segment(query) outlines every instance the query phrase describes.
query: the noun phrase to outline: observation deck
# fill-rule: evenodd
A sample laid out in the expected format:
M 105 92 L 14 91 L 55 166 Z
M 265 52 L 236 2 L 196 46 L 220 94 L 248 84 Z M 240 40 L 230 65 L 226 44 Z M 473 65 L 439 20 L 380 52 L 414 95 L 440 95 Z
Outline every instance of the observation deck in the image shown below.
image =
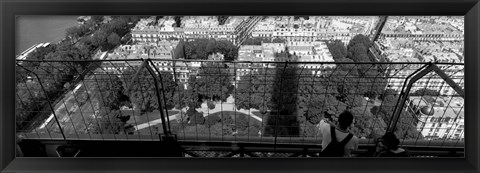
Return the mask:
M 399 63 L 275 62 L 175 60 L 134 59 L 130 60 L 52 61 L 17 60 L 17 106 L 16 110 L 17 134 L 23 138 L 19 144 L 25 156 L 78 157 L 220 157 L 316 157 L 321 149 L 321 135 L 317 126 L 321 118 L 331 117 L 334 121 L 339 113 L 347 109 L 354 115 L 355 121 L 350 131 L 359 138 L 359 149 L 352 153 L 357 157 L 369 157 L 376 144 L 375 140 L 387 132 L 394 132 L 400 140 L 400 146 L 407 149 L 413 157 L 464 157 L 464 63 Z

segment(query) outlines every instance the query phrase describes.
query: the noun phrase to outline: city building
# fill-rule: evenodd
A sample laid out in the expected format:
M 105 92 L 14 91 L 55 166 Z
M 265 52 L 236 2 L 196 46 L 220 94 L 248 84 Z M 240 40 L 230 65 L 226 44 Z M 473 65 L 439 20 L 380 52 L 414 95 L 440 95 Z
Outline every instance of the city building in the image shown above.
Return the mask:
M 386 23 L 384 28 L 380 36 L 386 38 L 407 38 L 412 40 L 427 41 L 464 41 L 463 21 L 463 17 L 458 17 L 454 16 L 450 17 L 445 16 L 437 18 L 428 18 L 413 16 L 403 17 L 395 16 L 391 16 Z
M 153 62 L 157 68 L 161 71 L 166 71 L 173 72 L 172 66 L 174 61 L 160 61 L 163 60 L 173 60 L 173 51 L 178 43 L 179 41 L 174 40 L 166 41 L 168 40 L 163 40 L 155 43 L 144 44 L 128 45 L 122 45 L 117 48 L 111 53 L 109 53 L 105 59 L 108 60 L 136 59 L 153 59 Z M 123 70 L 130 66 L 136 66 L 141 65 L 142 61 L 129 61 L 127 65 L 125 61 L 108 61 L 109 63 L 104 65 L 106 70 L 115 70 L 119 69 Z
M 465 116 L 464 118 L 463 98 L 457 97 L 459 98 L 434 97 L 435 103 L 429 103 L 424 97 L 416 96 L 411 96 L 406 103 L 408 103 L 407 110 L 414 112 L 418 121 L 417 126 L 417 130 L 421 132 L 424 137 L 428 140 L 435 139 L 464 139 L 464 124 Z
M 232 16 L 228 18 L 225 24 L 221 25 L 218 23 L 217 16 L 190 16 L 182 18 L 182 23 L 180 27 L 176 27 L 174 18 L 170 16 L 158 19 L 152 18 L 142 19 L 132 30 L 132 40 L 140 42 L 155 42 L 164 39 L 186 39 L 186 40 L 203 38 L 208 39 L 227 40 L 236 43 L 237 39 L 249 36 L 249 32 L 261 18 L 256 18 L 252 22 L 248 16 Z

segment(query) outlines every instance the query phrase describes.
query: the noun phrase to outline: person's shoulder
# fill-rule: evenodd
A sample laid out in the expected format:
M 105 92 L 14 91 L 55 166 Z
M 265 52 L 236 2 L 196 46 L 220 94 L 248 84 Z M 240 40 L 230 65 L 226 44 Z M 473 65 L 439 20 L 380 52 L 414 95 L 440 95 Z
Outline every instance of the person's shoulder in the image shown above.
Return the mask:
M 330 128 L 330 124 L 324 120 L 321 120 L 319 124 L 319 127 L 322 128 Z

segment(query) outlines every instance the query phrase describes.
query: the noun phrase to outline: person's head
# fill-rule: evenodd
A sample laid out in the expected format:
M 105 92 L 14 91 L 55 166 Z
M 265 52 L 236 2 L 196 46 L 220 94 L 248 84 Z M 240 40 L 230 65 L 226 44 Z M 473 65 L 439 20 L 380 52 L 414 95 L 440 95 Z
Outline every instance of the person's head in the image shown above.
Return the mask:
M 339 116 L 338 120 L 339 124 L 339 127 L 342 129 L 346 129 L 352 124 L 353 120 L 353 116 L 349 111 L 346 111 L 342 112 Z
M 397 138 L 395 134 L 393 132 L 389 132 L 387 133 L 381 138 L 382 140 L 383 145 L 384 145 L 389 149 L 398 149 L 398 146 L 400 142 Z

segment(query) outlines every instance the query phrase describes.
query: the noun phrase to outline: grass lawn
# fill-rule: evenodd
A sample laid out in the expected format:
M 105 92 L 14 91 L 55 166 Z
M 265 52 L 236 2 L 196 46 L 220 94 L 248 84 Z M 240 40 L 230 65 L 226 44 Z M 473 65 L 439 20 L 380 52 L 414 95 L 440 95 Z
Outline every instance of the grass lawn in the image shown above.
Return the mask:
M 147 135 L 151 135 L 152 132 L 154 136 L 155 135 L 158 135 L 159 133 L 163 133 L 163 128 L 162 124 L 157 124 L 150 127 L 151 128 L 146 128 L 135 131 L 134 135 L 135 134 Z M 178 126 L 178 122 L 176 120 L 172 120 L 171 122 L 170 120 L 171 131 L 175 131 L 174 128 L 174 127 Z
M 235 119 L 235 115 L 240 116 L 247 116 L 247 120 L 248 119 L 249 115 L 244 113 L 232 111 L 223 111 L 214 113 L 208 115 L 207 117 L 215 116 L 222 117 L 222 113 L 224 117 L 225 116 L 231 116 L 232 119 Z M 249 118 L 252 119 L 257 120 L 251 117 Z M 253 111 L 252 114 L 254 114 L 255 115 Z
M 122 115 L 131 115 L 130 121 L 126 122 L 133 125 L 137 124 L 141 124 L 161 118 L 160 113 L 158 110 L 156 110 L 152 112 L 148 112 L 141 115 L 139 110 L 122 110 Z M 180 112 L 179 111 L 175 111 L 171 110 L 172 111 L 168 111 L 168 115 L 171 116 L 176 114 Z

